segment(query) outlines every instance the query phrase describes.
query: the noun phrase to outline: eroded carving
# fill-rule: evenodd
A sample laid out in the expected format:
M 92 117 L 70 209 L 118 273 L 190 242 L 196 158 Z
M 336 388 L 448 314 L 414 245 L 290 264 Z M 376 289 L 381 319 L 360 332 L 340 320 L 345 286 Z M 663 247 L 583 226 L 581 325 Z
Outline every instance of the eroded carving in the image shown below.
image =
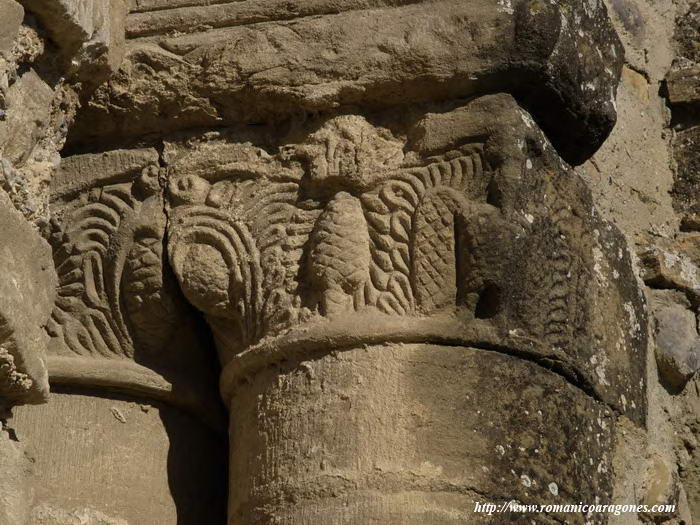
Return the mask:
M 56 276 L 51 264 L 50 247 L 13 207 L 10 198 L 0 190 L 0 260 L 4 261 L 0 280 L 0 408 L 16 404 L 45 402 L 48 392 L 48 381 L 44 359 L 47 338 L 43 328 L 49 317 L 55 297 Z
M 212 374 L 203 351 L 203 342 L 195 320 L 178 290 L 176 282 L 164 259 L 166 227 L 162 186 L 165 181 L 154 150 L 136 150 L 74 157 L 67 162 L 53 189 L 53 232 L 51 236 L 55 264 L 59 278 L 58 293 L 48 328 L 51 339 L 49 345 L 49 367 L 54 382 L 108 387 L 132 393 L 144 393 L 195 409 L 211 420 L 218 420 L 216 405 L 207 408 L 207 397 L 212 396 Z
M 236 520 L 267 512 L 258 500 L 305 493 L 292 475 L 279 482 L 274 460 L 261 469 L 250 467 L 272 447 L 287 447 L 288 433 L 273 430 L 261 407 L 271 399 L 291 412 L 297 405 L 282 392 L 292 383 L 299 400 L 322 395 L 314 374 L 339 374 L 333 381 L 364 381 L 366 365 L 378 393 L 385 374 L 397 388 L 407 388 L 403 373 L 418 385 L 435 364 L 469 362 L 471 387 L 493 380 L 486 365 L 494 357 L 506 368 L 499 377 L 517 377 L 525 367 L 539 378 L 532 386 L 554 385 L 582 407 L 574 425 L 601 424 L 595 456 L 601 466 L 543 465 L 547 472 L 565 469 L 570 487 L 580 486 L 588 476 L 596 492 L 610 498 L 610 424 L 614 411 L 642 424 L 645 412 L 643 352 L 646 346 L 646 316 L 622 236 L 596 214 L 586 185 L 574 175 L 526 112 L 508 95 L 495 95 L 407 117 L 398 124 L 381 125 L 382 116 L 337 115 L 292 125 L 287 137 L 265 138 L 265 133 L 242 129 L 178 135 L 165 142 L 161 155 L 119 151 L 107 162 L 88 155 L 53 193 L 57 227 L 54 240 L 60 287 L 52 328 L 54 363 L 89 368 L 92 384 L 139 370 L 140 380 L 122 379 L 152 392 L 167 390 L 181 373 L 192 379 L 200 357 L 181 328 L 192 316 L 179 294 L 203 314 L 212 332 L 223 368 L 220 391 L 233 412 L 232 442 L 241 457 L 232 456 L 232 475 L 251 486 L 235 488 L 229 508 Z M 454 473 L 444 478 L 462 491 L 479 484 Z M 97 180 L 87 179 L 102 163 L 119 166 Z M 367 485 L 366 472 L 346 464 L 347 473 Z M 557 400 L 548 405 L 548 422 L 560 417 Z M 467 472 L 475 458 L 466 455 L 457 471 Z M 362 387 L 352 387 L 357 403 L 363 403 Z M 414 377 L 415 358 L 426 371 Z M 498 405 L 498 387 L 486 390 Z M 533 390 L 531 402 L 550 394 Z M 315 457 L 313 451 L 299 451 L 295 457 Z M 312 412 L 316 401 L 298 406 Z M 515 491 L 502 497 L 530 497 Z M 459 370 L 455 368 L 452 382 L 459 385 Z M 401 458 L 393 468 L 405 470 Z M 199 382 L 213 381 L 201 373 Z
M 192 391 L 216 383 L 204 370 L 197 321 L 203 315 L 213 334 L 222 364 L 221 393 L 230 410 L 231 468 L 229 523 L 424 523 L 473 522 L 473 498 L 553 504 L 578 500 L 612 502 L 612 453 L 620 424 L 644 427 L 647 315 L 622 235 L 595 212 L 587 187 L 564 161 L 582 163 L 598 148 L 614 124 L 616 87 L 624 57 L 601 1 L 578 2 L 348 1 L 297 1 L 118 0 L 128 6 L 126 62 L 85 106 L 64 151 L 101 151 L 128 144 L 155 147 L 70 158 L 52 191 L 53 247 L 61 284 L 52 319 L 49 364 L 54 382 L 120 389 L 135 397 L 163 398 L 204 411 L 213 399 Z M 97 395 L 81 406 L 97 408 L 84 436 L 105 419 L 124 430 L 133 427 L 134 416 Z M 121 19 L 96 26 L 85 52 L 97 52 Z M 605 518 L 573 515 L 571 523 L 605 523 Z M 0 374 L 12 364 L 0 347 Z M 78 13 L 67 26 L 95 17 Z M 78 405 L 64 397 L 66 413 Z
M 384 316 L 382 332 L 398 341 L 424 336 L 501 348 L 553 364 L 592 393 L 641 417 L 643 383 L 629 378 L 627 363 L 645 345 L 644 315 L 638 290 L 620 288 L 611 275 L 629 271 L 629 258 L 619 235 L 596 215 L 584 184 L 570 174 L 529 117 L 508 97 L 486 97 L 449 113 L 425 115 L 406 132 L 409 141 L 356 115 L 331 118 L 271 154 L 253 144 L 217 139 L 175 144 L 169 169 L 169 257 L 186 298 L 206 315 L 216 337 L 222 360 L 241 372 L 272 336 L 309 349 L 289 332 L 312 333 L 318 321 L 329 319 L 323 329 L 359 333 L 370 316 Z M 454 327 L 439 334 L 426 328 L 421 319 L 450 318 Z M 630 330 L 601 316 L 601 303 L 632 323 Z M 601 364 L 598 349 L 612 345 L 620 355 Z
M 238 345 L 237 352 L 261 338 L 316 315 L 332 317 L 348 312 L 376 311 L 389 315 L 427 315 L 446 308 L 467 307 L 473 313 L 482 283 L 475 258 L 480 240 L 479 223 L 498 221 L 496 208 L 484 202 L 490 170 L 481 145 L 469 144 L 411 168 L 397 168 L 403 152 L 369 127 L 366 121 L 355 116 L 353 121 L 363 132 L 332 134 L 340 125 L 335 119 L 311 136 L 310 142 L 284 151 L 265 168 L 251 164 L 238 175 L 219 181 L 209 181 L 198 175 L 175 176 L 170 182 L 172 230 L 169 241 L 172 264 L 188 299 L 207 314 L 215 329 L 228 332 L 220 338 L 224 345 Z M 308 178 L 290 167 L 290 159 L 300 159 L 308 169 Z
M 62 338 L 65 348 L 78 355 L 101 355 L 105 357 L 134 357 L 134 344 L 127 320 L 127 312 L 135 314 L 130 321 L 138 327 L 139 311 L 149 306 L 148 294 L 159 293 L 162 283 L 159 254 L 162 250 L 153 244 L 162 243 L 165 227 L 158 195 L 158 170 L 147 166 L 136 183 L 120 183 L 95 188 L 71 204 L 70 209 L 65 211 L 63 224 L 52 237 L 55 263 L 59 278 L 58 296 L 49 331 L 52 336 Z M 121 290 L 123 285 L 128 292 L 126 302 L 122 305 Z

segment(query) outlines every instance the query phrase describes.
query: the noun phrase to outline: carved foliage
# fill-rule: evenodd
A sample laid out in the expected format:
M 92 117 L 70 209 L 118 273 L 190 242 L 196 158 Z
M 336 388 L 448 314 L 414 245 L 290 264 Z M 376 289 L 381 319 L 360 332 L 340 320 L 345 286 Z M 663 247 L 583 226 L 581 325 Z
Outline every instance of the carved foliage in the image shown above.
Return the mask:
M 343 312 L 352 308 L 359 309 L 365 304 L 364 289 L 368 281 L 371 256 L 368 231 L 360 201 L 346 192 L 339 192 L 328 204 L 319 218 L 310 240 L 309 266 L 311 287 L 322 294 L 321 305 L 321 312 L 327 315 Z
M 478 205 L 468 199 L 477 179 L 488 178 L 488 167 L 484 170 L 483 155 L 479 146 L 469 146 L 462 152 L 454 152 L 451 159 L 438 159 L 426 166 L 401 172 L 362 197 L 369 226 L 372 250 L 371 286 L 368 290 L 369 303 L 385 313 L 403 314 L 418 311 L 426 313 L 456 304 L 458 293 L 456 227 L 470 228 L 470 218 L 476 208 L 496 210 L 485 204 Z
M 428 160 L 421 166 L 380 171 L 380 162 L 372 163 L 372 173 L 364 173 L 354 158 L 360 146 L 352 147 L 338 143 L 355 139 L 368 143 L 367 133 L 344 134 L 341 141 L 325 140 L 331 150 L 303 145 L 299 149 L 320 157 L 310 159 L 310 180 L 291 180 L 273 172 L 260 174 L 251 169 L 248 178 L 236 177 L 211 182 L 190 174 L 170 180 L 171 212 L 170 259 L 187 298 L 208 315 L 213 328 L 226 326 L 227 336 L 245 346 L 274 330 L 285 328 L 310 315 L 336 316 L 351 311 L 375 310 L 390 315 L 420 315 L 458 306 L 458 297 L 467 297 L 468 291 L 458 289 L 479 280 L 464 278 L 456 255 L 459 229 L 467 231 L 461 237 L 478 235 L 472 224 L 473 216 L 497 216 L 497 210 L 488 204 L 475 202 L 490 173 L 480 145 L 474 144 Z M 329 163 L 344 169 L 318 169 Z
M 146 346 L 155 347 L 162 343 L 175 320 L 174 304 L 163 296 L 162 246 L 165 227 L 158 169 L 152 166 L 145 169 L 135 182 L 125 182 L 96 187 L 54 206 L 54 213 L 63 219 L 53 222 L 52 242 L 55 264 L 59 279 L 58 295 L 48 329 L 56 341 L 51 348 L 53 352 L 128 358 L 134 358 L 134 337 Z
M 295 206 L 298 188 L 296 184 L 267 180 L 221 181 L 211 185 L 201 177 L 187 176 L 170 182 L 170 194 L 178 204 L 172 212 L 172 226 L 169 241 L 170 259 L 187 298 L 196 306 L 211 316 L 235 320 L 239 336 L 246 340 L 257 339 L 274 320 L 294 317 L 299 311 L 292 305 L 299 284 L 297 279 L 305 242 L 310 234 L 317 211 L 301 209 Z

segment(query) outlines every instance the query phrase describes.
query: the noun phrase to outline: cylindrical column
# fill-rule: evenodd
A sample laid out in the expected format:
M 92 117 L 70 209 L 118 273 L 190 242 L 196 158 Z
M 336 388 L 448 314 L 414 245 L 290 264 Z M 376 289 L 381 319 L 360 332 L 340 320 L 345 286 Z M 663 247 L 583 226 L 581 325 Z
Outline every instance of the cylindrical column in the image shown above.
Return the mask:
M 213 524 L 225 522 L 226 476 L 226 440 L 196 417 L 178 407 L 141 396 L 115 394 L 104 390 L 55 386 L 47 405 L 17 407 L 11 424 L 33 460 L 35 499 L 33 518 L 37 523 L 74 523 L 76 519 L 111 519 L 114 524 L 183 525 Z
M 362 347 L 331 353 L 310 361 L 264 368 L 236 387 L 231 399 L 229 525 L 256 524 L 323 525 L 373 523 L 406 525 L 484 523 L 493 518 L 474 514 L 475 503 L 514 501 L 526 503 L 573 503 L 605 500 L 610 494 L 610 459 L 612 422 L 609 410 L 563 378 L 530 361 L 476 348 L 422 344 L 394 344 Z M 566 515 L 568 523 L 584 523 L 583 514 Z

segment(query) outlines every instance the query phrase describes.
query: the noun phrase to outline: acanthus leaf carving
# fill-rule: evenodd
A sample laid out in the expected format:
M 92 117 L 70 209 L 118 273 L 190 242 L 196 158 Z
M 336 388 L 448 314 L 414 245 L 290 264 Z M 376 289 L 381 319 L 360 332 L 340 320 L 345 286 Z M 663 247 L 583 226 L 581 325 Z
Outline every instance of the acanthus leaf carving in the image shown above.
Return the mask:
M 252 164 L 247 171 L 238 165 L 235 176 L 207 178 L 206 174 L 175 173 L 169 185 L 171 207 L 170 260 L 187 298 L 207 315 L 215 332 L 227 332 L 219 337 L 233 354 L 270 334 L 285 330 L 312 316 L 333 317 L 346 313 L 376 311 L 385 315 L 429 315 L 441 310 L 449 311 L 469 306 L 458 298 L 468 294 L 469 279 L 458 277 L 468 270 L 458 268 L 460 229 L 477 233 L 471 224 L 472 218 L 498 220 L 498 209 L 484 202 L 485 181 L 493 175 L 480 143 L 468 143 L 459 149 L 402 167 L 396 165 L 400 149 L 382 132 L 372 138 L 372 128 L 363 119 L 357 129 L 358 117 L 340 117 L 309 137 L 309 143 L 284 148 L 276 159 L 264 169 Z M 296 157 L 308 168 L 307 174 L 295 179 L 283 165 Z M 388 149 L 386 153 L 371 151 L 372 147 Z
M 474 344 L 549 360 L 587 384 L 594 384 L 586 357 L 602 342 L 618 336 L 620 353 L 628 352 L 643 339 L 595 317 L 594 303 L 605 300 L 618 309 L 626 308 L 616 294 L 635 300 L 625 291 L 593 283 L 591 269 L 596 267 L 601 220 L 590 211 L 590 201 L 575 177 L 561 176 L 567 170 L 525 113 L 508 97 L 485 97 L 447 115 L 430 114 L 419 123 L 421 133 L 398 135 L 357 116 L 333 117 L 279 145 L 262 148 L 218 132 L 165 145 L 164 168 L 150 168 L 126 181 L 111 175 L 107 183 L 83 189 L 63 206 L 63 224 L 54 246 L 62 285 L 53 327 L 61 352 L 127 359 L 159 354 L 187 314 L 177 297 L 178 293 L 205 315 L 224 366 L 270 346 L 270 341 L 298 340 L 321 323 L 349 345 L 377 336 L 362 330 L 366 319 L 384 323 L 387 339 L 414 342 L 432 318 L 454 326 L 443 335 L 430 332 L 443 343 Z M 504 130 L 483 121 L 496 110 L 501 112 Z M 616 233 L 600 233 L 614 245 Z
M 178 308 L 173 299 L 167 295 L 166 276 L 163 269 L 163 242 L 166 228 L 161 185 L 162 172 L 155 164 L 147 164 L 134 176 L 127 174 L 125 180 L 84 188 L 80 182 L 78 191 L 63 195 L 59 189 L 53 207 L 54 213 L 52 241 L 55 265 L 59 279 L 58 296 L 48 329 L 54 340 L 51 352 L 62 355 L 99 356 L 105 358 L 134 359 L 136 346 L 163 347 L 169 327 L 175 323 Z M 96 162 L 87 158 L 86 163 Z

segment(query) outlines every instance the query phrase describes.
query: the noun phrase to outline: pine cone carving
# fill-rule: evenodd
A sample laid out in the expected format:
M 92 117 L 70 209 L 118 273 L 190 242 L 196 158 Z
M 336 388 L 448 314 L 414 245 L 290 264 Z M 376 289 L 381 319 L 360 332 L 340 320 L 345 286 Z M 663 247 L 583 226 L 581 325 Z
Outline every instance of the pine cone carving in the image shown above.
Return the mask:
M 329 203 L 319 218 L 310 240 L 310 273 L 311 283 L 314 288 L 321 291 L 321 310 L 324 315 L 331 315 L 344 312 L 352 308 L 357 308 L 364 303 L 364 285 L 368 277 L 369 264 L 371 259 L 367 226 L 359 200 L 347 193 L 341 191 Z

